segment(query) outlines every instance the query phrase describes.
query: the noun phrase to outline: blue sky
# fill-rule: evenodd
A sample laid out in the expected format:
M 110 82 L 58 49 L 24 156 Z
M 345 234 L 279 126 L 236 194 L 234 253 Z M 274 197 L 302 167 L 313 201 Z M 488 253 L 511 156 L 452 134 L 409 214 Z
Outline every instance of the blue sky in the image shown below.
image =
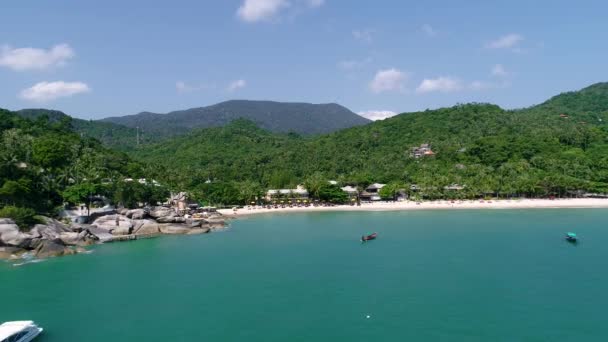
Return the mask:
M 491 1 L 318 0 L 114 1 L 42 1 L 4 0 L 0 13 L 0 107 L 15 109 L 38 107 L 57 109 L 80 118 L 98 118 L 149 111 L 162 112 L 208 105 L 230 99 L 250 99 L 322 103 L 337 102 L 356 112 L 400 112 L 421 110 L 468 102 L 493 102 L 505 108 L 517 108 L 539 103 L 560 92 L 579 89 L 596 82 L 608 81 L 608 46 L 606 42 L 608 4 L 596 1 Z

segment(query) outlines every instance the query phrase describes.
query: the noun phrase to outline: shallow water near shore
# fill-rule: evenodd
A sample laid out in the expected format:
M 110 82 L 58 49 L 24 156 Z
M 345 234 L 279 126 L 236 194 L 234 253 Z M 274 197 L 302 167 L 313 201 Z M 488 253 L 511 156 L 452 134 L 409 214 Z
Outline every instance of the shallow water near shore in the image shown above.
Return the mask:
M 233 221 L 230 229 L 218 233 L 194 236 L 165 236 L 161 238 L 96 246 L 92 254 L 63 257 L 15 267 L 7 262 L 0 262 L 0 321 L 32 319 L 46 329 L 39 341 L 418 341 L 608 341 L 605 311 L 608 306 L 606 261 L 608 257 L 607 209 L 541 209 L 536 210 L 371 212 L 317 213 L 254 216 Z M 359 242 L 360 236 L 369 231 L 378 231 L 379 239 L 363 244 Z M 574 246 L 563 239 L 566 231 L 575 231 L 582 241 Z

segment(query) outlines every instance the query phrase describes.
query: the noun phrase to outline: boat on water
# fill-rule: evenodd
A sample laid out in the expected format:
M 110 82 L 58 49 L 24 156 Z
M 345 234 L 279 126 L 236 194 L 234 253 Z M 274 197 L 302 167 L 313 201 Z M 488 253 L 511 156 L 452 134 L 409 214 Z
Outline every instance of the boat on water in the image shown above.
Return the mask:
M 377 233 L 375 232 L 370 234 L 364 235 L 361 238 L 362 243 L 367 241 L 376 239 L 377 235 Z
M 572 232 L 568 232 L 565 237 L 566 240 L 570 242 L 577 242 L 578 240 L 577 236 L 576 234 Z
M 35 324 L 33 321 L 12 321 L 10 322 L 6 322 L 0 325 L 0 342 L 28 342 L 34 340 L 38 335 L 42 333 L 43 329 Z

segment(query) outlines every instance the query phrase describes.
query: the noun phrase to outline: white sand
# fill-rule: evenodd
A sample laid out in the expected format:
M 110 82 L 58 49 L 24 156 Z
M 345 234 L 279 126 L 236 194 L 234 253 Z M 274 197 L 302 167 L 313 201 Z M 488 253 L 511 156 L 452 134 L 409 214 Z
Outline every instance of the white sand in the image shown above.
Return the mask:
M 583 199 L 557 199 L 553 200 L 545 199 L 490 200 L 492 201 L 469 200 L 461 201 L 430 201 L 418 203 L 409 201 L 399 202 L 385 202 L 363 203 L 359 206 L 342 205 L 331 207 L 302 207 L 270 209 L 262 208 L 253 208 L 247 207 L 239 209 L 236 212 L 231 209 L 223 209 L 217 210 L 224 215 L 236 217 L 260 214 L 281 213 L 316 212 L 331 211 L 390 211 L 413 210 L 435 210 L 482 209 L 525 209 L 548 208 L 608 208 L 608 199 L 598 199 L 587 198 Z

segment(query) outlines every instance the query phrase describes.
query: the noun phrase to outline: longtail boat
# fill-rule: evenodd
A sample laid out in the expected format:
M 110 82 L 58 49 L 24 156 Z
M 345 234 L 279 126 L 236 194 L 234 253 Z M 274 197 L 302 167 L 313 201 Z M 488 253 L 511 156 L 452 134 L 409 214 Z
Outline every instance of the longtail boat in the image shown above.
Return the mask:
M 377 233 L 375 232 L 370 234 L 364 235 L 361 238 L 362 243 L 367 241 L 376 239 L 377 235 Z

